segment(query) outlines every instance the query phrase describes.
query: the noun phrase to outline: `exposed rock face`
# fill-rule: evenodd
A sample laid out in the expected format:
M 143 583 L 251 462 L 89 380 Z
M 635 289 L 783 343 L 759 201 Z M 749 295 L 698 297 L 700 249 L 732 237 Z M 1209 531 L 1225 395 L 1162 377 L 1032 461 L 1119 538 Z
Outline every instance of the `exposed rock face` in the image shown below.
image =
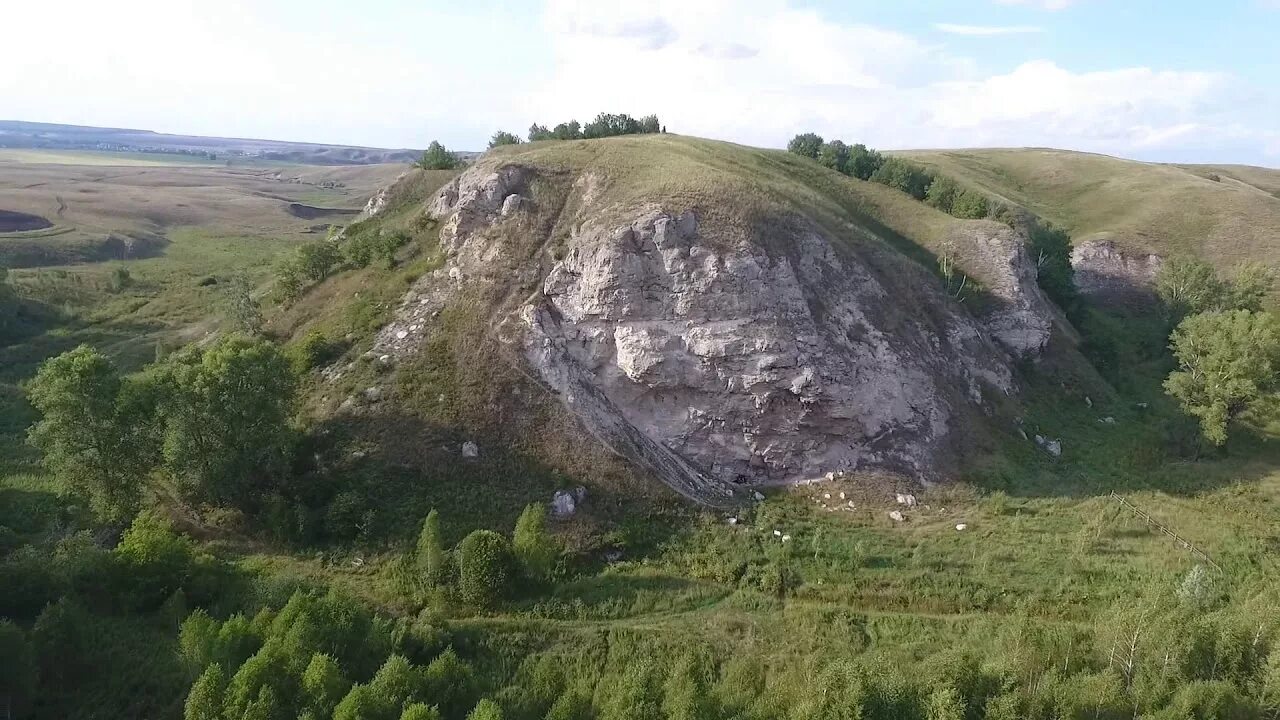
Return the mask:
M 441 190 L 429 210 L 443 220 L 441 239 L 449 254 L 448 267 L 422 279 L 409 293 L 396 322 L 382 332 L 373 352 L 404 352 L 453 284 L 511 281 L 511 271 L 536 273 L 535 291 L 497 308 L 493 326 L 519 318 L 508 338 L 519 347 L 528 366 L 599 439 L 619 453 L 649 468 L 675 489 L 706 504 L 723 504 L 750 494 L 739 486 L 792 483 L 844 470 L 882 467 L 928 481 L 961 452 L 955 428 L 966 418 L 989 412 L 991 398 L 1014 391 L 1011 360 L 1043 349 L 1053 322 L 1017 235 L 1000 225 L 977 225 L 963 241 L 981 260 L 984 285 L 999 302 L 979 319 L 949 299 L 931 273 L 883 245 L 835 239 L 801 216 L 771 217 L 750 230 L 706 227 L 695 212 L 672 213 L 652 205 L 624 209 L 595 207 L 595 178 L 585 177 L 575 184 L 568 238 L 556 238 L 557 251 L 526 262 L 505 253 L 502 228 L 520 213 L 540 211 L 526 195 L 534 171 L 511 165 L 496 170 L 475 167 Z
M 1080 292 L 1091 299 L 1104 302 L 1154 302 L 1153 283 L 1163 263 L 1163 259 L 1159 255 L 1124 252 L 1110 240 L 1094 240 L 1076 245 L 1072 251 L 1071 260 L 1075 273 L 1075 283 Z
M 1014 356 L 1019 358 L 1036 356 L 1046 347 L 1054 327 L 1056 310 L 1036 284 L 1036 266 L 1027 255 L 1025 234 L 999 223 L 969 223 L 953 232 L 949 244 L 961 249 L 968 271 L 976 275 L 993 302 L 978 315 L 985 329 L 993 339 Z

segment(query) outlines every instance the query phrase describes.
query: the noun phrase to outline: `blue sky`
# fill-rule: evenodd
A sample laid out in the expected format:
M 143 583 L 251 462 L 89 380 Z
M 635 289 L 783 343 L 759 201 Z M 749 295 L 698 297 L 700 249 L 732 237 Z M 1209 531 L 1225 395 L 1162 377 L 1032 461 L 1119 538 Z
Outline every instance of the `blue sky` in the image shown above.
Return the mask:
M 672 131 L 776 147 L 806 129 L 883 148 L 1036 145 L 1103 152 L 1147 160 L 1241 162 L 1280 166 L 1280 0 L 1222 2 L 1085 0 L 852 0 L 658 0 L 624 3 L 584 0 L 434 2 L 423 0 L 116 0 L 47 0 L 4 11 L 11 27 L 47 27 L 57 17 L 57 43 L 38 31 L 8 37 L 0 50 L 0 118 L 135 127 L 172 132 L 420 148 L 434 138 L 460 149 L 479 149 L 498 127 L 522 133 L 532 123 L 588 118 L 600 111 L 659 114 Z

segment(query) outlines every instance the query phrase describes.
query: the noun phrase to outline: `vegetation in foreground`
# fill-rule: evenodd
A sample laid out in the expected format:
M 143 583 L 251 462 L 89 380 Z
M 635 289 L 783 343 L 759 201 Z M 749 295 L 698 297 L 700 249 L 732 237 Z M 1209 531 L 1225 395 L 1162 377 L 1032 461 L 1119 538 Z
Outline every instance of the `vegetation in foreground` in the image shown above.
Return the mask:
M 1252 718 L 1280 712 L 1280 619 L 1274 543 L 1280 482 L 1269 426 L 1276 365 L 1262 291 L 1175 263 L 1162 279 L 1168 311 L 1134 318 L 1083 306 L 1076 312 L 1118 392 L 1087 400 L 1051 369 L 1028 368 L 1028 428 L 1051 428 L 1067 448 L 1060 459 L 1013 440 L 961 484 L 922 493 L 892 522 L 873 478 L 848 479 L 780 494 L 728 517 L 645 503 L 593 527 L 589 515 L 565 522 L 546 517 L 546 490 L 515 507 L 464 482 L 435 490 L 470 504 L 392 524 L 369 497 L 392 485 L 402 507 L 447 482 L 454 467 L 433 468 L 406 485 L 386 465 L 358 476 L 350 447 L 333 446 L 340 430 L 306 412 L 316 370 L 336 354 L 358 356 L 380 309 L 338 288 L 382 288 L 393 303 L 406 279 L 432 265 L 434 225 L 410 204 L 391 203 L 388 218 L 306 246 L 278 245 L 258 257 L 282 256 L 272 285 L 300 285 L 269 303 L 262 268 L 223 289 L 223 339 L 177 352 L 93 341 L 94 324 L 53 326 L 62 347 L 42 335 L 10 335 L 5 382 L 22 381 L 33 408 L 7 388 L 0 541 L 1 697 L 17 717 L 354 718 Z M 137 311 L 136 300 L 161 301 L 170 317 L 200 321 L 201 285 L 168 258 L 131 264 L 127 282 L 103 268 L 83 271 L 93 283 L 24 271 L 10 300 L 27 306 L 64 293 L 67 314 L 95 312 L 106 328 Z M 1228 415 L 1222 444 L 1175 407 L 1237 407 L 1242 395 L 1165 395 L 1161 382 L 1237 365 L 1255 372 L 1248 409 Z M 456 393 L 447 352 L 414 376 L 423 397 Z M 1071 283 L 1057 263 L 1065 238 L 1046 238 L 1042 282 Z M 1184 548 L 1109 496 L 1115 491 L 1183 539 Z M 1174 343 L 1208 351 L 1172 354 L 1163 346 L 1175 325 Z M 44 462 L 19 444 L 31 425 Z M 156 284 L 161 268 L 183 279 Z M 309 316 L 319 298 L 331 314 Z

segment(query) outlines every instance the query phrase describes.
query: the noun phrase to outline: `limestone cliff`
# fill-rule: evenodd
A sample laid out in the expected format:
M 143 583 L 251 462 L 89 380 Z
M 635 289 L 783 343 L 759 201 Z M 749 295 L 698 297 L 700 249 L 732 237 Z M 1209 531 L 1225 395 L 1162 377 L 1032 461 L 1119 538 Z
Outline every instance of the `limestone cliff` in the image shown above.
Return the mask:
M 695 202 L 661 193 L 618 193 L 608 167 L 552 165 L 518 155 L 483 160 L 426 202 L 425 210 L 441 221 L 440 241 L 448 257 L 445 267 L 419 280 L 407 295 L 394 322 L 378 334 L 376 354 L 410 354 L 431 331 L 432 316 L 476 287 L 497 288 L 489 323 L 523 365 L 603 443 L 646 468 L 681 493 L 704 503 L 725 504 L 751 486 L 790 483 L 843 471 L 885 469 L 922 481 L 942 479 L 964 453 L 962 426 L 985 421 L 1002 397 L 1017 392 L 1013 361 L 1037 355 L 1047 342 L 1055 321 L 1018 236 L 997 223 L 953 223 L 943 234 L 949 244 L 963 248 L 968 272 L 981 279 L 989 301 L 976 313 L 949 296 L 933 270 L 862 229 L 855 237 L 785 202 L 760 210 Z

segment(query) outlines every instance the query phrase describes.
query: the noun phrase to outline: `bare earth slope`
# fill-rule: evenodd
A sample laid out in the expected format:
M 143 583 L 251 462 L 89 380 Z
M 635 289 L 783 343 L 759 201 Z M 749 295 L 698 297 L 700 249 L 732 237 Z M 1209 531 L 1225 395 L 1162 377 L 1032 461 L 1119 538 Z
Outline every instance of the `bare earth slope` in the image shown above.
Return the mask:
M 995 222 L 955 220 L 884 186 L 852 180 L 785 153 L 665 135 L 532 144 L 491 152 L 421 206 L 440 222 L 445 266 L 417 281 L 373 348 L 374 355 L 407 359 L 432 335 L 434 317 L 452 302 L 482 303 L 508 357 L 532 375 L 602 443 L 654 473 L 677 491 L 702 502 L 724 505 L 756 485 L 790 483 L 848 471 L 887 470 L 921 482 L 946 478 L 1017 386 L 1014 361 L 1039 355 L 1048 343 L 1057 319 L 1036 284 L 1020 235 Z M 949 296 L 936 272 L 935 253 L 949 252 L 988 292 L 970 308 Z

